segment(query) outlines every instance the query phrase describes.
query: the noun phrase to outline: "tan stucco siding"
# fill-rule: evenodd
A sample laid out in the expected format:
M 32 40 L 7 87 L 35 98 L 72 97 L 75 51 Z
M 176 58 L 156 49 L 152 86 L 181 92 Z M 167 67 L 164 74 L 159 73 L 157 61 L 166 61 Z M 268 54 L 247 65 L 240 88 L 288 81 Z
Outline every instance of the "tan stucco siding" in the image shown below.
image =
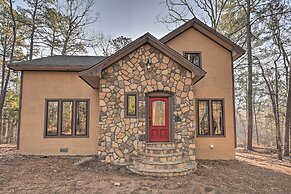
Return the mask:
M 193 28 L 190 28 L 173 39 L 166 44 L 181 54 L 185 51 L 201 51 L 201 61 L 202 67 L 208 74 L 194 86 L 194 99 L 205 98 L 215 98 L 224 99 L 225 119 L 225 137 L 209 137 L 211 138 L 203 137 L 196 137 L 196 159 L 234 159 L 234 125 L 233 88 L 232 65 L 231 53 L 227 50 Z M 211 144 L 215 145 L 213 149 L 208 146 Z M 196 120 L 197 112 L 195 115 L 195 122 Z M 196 109 L 196 102 L 195 104 L 195 111 Z
M 99 133 L 98 129 L 99 107 L 98 91 L 93 89 L 81 79 L 78 76 L 77 72 L 51 72 L 29 71 L 25 71 L 23 74 L 23 82 L 22 105 L 21 115 L 20 138 L 20 143 L 19 148 L 21 154 L 38 155 L 59 155 L 63 154 L 76 155 L 80 155 L 97 154 L 98 150 L 98 139 Z M 90 99 L 89 139 L 85 137 L 83 138 L 44 138 L 45 112 L 45 99 Z M 68 153 L 60 153 L 60 148 L 68 148 Z

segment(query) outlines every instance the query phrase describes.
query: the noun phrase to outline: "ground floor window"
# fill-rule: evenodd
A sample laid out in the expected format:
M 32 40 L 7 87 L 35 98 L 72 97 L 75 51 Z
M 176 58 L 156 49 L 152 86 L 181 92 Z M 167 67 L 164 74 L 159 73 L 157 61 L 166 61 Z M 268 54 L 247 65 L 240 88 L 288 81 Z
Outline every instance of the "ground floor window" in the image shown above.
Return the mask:
M 46 100 L 46 104 L 45 127 L 45 137 L 58 137 L 60 136 L 77 137 L 87 136 L 88 134 L 89 122 L 88 124 L 89 118 L 89 99 L 51 99 Z
M 132 92 L 130 93 L 126 93 L 125 96 L 125 117 L 137 117 L 138 113 L 138 103 L 137 94 L 136 92 Z
M 198 100 L 197 101 L 197 122 L 198 136 L 217 136 L 224 135 L 225 131 L 224 124 L 224 105 L 223 100 L 211 99 L 200 99 Z

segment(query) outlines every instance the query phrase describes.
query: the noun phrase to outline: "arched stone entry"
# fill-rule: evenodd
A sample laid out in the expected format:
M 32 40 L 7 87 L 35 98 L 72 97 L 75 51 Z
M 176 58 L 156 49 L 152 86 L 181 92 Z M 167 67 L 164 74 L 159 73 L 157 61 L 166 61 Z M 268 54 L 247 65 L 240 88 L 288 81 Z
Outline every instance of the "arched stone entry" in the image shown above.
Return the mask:
M 194 119 L 193 81 L 194 76 L 191 71 L 180 65 L 149 44 L 145 44 L 127 56 L 102 71 L 102 78 L 100 81 L 100 90 L 99 94 L 100 100 L 100 130 L 99 153 L 100 157 L 106 162 L 114 162 L 121 163 L 131 160 L 132 156 L 137 155 L 139 150 L 144 148 L 145 143 L 148 141 L 146 132 L 148 123 L 146 112 L 148 106 L 147 101 L 148 96 L 158 92 L 168 93 L 172 95 L 172 128 L 174 131 L 170 139 L 182 150 L 184 155 L 189 156 L 194 159 L 195 140 Z M 129 92 L 135 92 L 138 96 L 138 117 L 127 117 L 124 115 L 125 101 L 125 95 Z M 147 70 L 146 65 L 147 58 L 152 62 L 150 71 Z

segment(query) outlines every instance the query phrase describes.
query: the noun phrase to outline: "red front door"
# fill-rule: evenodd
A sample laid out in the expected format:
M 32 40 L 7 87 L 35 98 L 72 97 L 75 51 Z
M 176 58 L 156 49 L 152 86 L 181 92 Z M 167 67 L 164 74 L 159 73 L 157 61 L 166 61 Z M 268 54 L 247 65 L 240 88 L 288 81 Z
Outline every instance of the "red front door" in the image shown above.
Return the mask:
M 149 141 L 152 142 L 168 142 L 169 140 L 169 98 L 165 97 L 150 97 L 149 100 Z

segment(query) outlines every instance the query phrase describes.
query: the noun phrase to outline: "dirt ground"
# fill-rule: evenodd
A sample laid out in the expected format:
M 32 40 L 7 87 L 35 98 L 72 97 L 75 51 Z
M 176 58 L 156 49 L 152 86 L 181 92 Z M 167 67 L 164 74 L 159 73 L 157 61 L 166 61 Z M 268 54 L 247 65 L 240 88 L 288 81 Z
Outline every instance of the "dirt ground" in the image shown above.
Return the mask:
M 237 160 L 229 161 L 198 161 L 198 170 L 193 174 L 181 177 L 161 178 L 140 176 L 129 172 L 126 168 L 113 165 L 106 165 L 99 162 L 90 162 L 80 165 L 73 165 L 84 158 L 78 157 L 48 157 L 22 156 L 18 154 L 14 146 L 10 145 L 0 145 L 0 193 L 104 193 L 108 194 L 113 193 L 202 193 L 271 193 L 277 194 L 282 193 L 286 194 L 291 193 L 291 157 L 282 161 L 278 161 L 275 154 L 266 150 L 258 149 L 252 152 L 248 152 L 241 149 L 237 150 L 236 157 Z

